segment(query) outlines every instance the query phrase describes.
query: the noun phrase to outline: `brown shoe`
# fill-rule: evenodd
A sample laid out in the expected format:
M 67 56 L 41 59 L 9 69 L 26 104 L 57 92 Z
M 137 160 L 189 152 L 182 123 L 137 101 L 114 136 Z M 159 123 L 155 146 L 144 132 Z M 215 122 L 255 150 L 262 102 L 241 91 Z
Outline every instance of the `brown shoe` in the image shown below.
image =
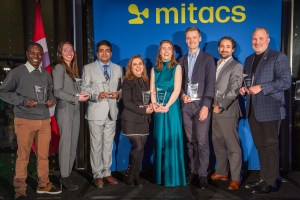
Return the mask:
M 112 176 L 108 176 L 106 177 L 103 178 L 111 185 L 115 185 L 118 184 L 118 181 Z
M 104 185 L 104 183 L 102 179 L 103 178 L 96 178 L 95 180 L 94 178 L 94 183 L 97 188 L 102 189 Z
M 240 181 L 231 181 L 228 187 L 228 190 L 234 191 L 232 190 L 238 190 L 240 187 Z
M 215 180 L 227 181 L 228 179 L 228 175 L 220 175 L 216 173 L 215 172 L 212 176 L 211 174 L 211 180 L 217 181 Z

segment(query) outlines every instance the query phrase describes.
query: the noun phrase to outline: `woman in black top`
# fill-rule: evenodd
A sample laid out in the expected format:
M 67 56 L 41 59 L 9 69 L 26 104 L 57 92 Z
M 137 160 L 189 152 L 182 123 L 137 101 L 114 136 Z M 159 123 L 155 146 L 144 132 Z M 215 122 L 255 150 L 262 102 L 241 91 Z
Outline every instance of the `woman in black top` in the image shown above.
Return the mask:
M 147 139 L 147 135 L 149 134 L 149 125 L 151 118 L 150 114 L 154 111 L 153 110 L 152 106 L 149 102 L 150 93 L 149 88 L 149 81 L 145 66 L 144 61 L 139 55 L 134 55 L 129 61 L 126 68 L 126 72 L 124 81 L 122 85 L 122 93 L 124 105 L 125 107 L 121 117 L 122 121 L 122 132 L 127 136 L 130 141 L 131 145 L 131 150 L 130 152 L 128 169 L 126 173 L 125 180 L 126 184 L 131 185 L 136 185 L 141 186 L 139 175 L 143 157 L 144 150 L 144 146 Z

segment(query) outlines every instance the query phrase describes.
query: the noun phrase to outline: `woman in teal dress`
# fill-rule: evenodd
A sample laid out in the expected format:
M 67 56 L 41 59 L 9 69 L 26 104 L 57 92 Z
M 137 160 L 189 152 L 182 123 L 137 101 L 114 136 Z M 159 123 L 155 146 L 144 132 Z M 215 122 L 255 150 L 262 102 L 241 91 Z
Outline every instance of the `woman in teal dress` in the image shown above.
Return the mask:
M 174 54 L 175 52 L 174 46 L 172 42 L 164 39 L 160 44 L 159 50 L 156 61 L 156 66 L 152 68 L 151 73 L 150 87 L 151 93 L 151 100 L 155 112 L 154 117 L 154 132 L 153 136 L 154 150 L 154 165 L 155 183 L 166 186 L 186 186 L 186 182 L 184 162 L 182 123 L 182 120 L 180 108 L 180 103 L 178 97 L 181 91 L 182 73 L 181 66 L 176 62 Z M 160 89 L 160 95 L 165 91 L 165 98 L 161 95 L 162 98 L 157 98 L 158 88 Z

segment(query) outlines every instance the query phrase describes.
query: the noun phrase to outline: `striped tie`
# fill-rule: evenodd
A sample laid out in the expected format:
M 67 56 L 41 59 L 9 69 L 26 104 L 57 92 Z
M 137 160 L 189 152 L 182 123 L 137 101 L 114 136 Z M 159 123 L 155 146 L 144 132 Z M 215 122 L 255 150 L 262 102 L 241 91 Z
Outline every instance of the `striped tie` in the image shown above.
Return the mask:
M 104 70 L 104 76 L 107 82 L 110 78 L 109 75 L 107 71 L 108 65 L 105 65 L 103 66 Z

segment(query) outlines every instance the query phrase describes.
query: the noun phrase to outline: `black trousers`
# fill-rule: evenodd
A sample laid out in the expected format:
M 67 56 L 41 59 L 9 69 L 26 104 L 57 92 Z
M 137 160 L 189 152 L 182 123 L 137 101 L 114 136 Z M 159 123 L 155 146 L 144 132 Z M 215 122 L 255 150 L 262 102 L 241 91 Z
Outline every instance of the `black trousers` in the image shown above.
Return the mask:
M 255 145 L 258 151 L 259 158 L 260 164 L 260 173 L 261 179 L 265 181 L 269 185 L 276 186 L 276 180 L 279 176 L 279 139 L 278 139 L 280 124 L 281 120 L 268 121 L 264 122 L 260 122 L 256 120 L 254 112 L 252 108 L 249 117 L 249 123 Z

